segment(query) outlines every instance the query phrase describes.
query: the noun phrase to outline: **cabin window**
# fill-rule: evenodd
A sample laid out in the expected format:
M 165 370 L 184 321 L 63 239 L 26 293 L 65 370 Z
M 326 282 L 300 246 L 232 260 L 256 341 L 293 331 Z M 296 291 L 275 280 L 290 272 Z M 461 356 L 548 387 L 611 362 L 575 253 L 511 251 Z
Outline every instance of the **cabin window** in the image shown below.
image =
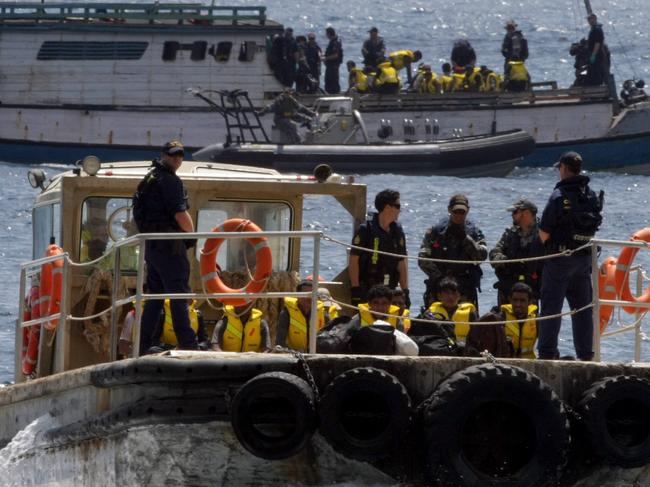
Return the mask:
M 82 213 L 80 233 L 79 262 L 88 262 L 96 259 L 107 253 L 117 241 L 136 234 L 137 229 L 132 217 L 131 198 L 117 197 L 90 197 L 85 200 L 82 207 Z M 121 270 L 132 271 L 137 271 L 137 246 L 121 248 Z
M 33 251 L 33 259 L 37 259 L 43 257 L 48 246 L 52 242 L 61 245 L 60 224 L 60 203 L 56 203 L 38 206 L 33 209 L 33 243 L 32 247 Z
M 241 43 L 240 47 L 240 51 L 239 55 L 238 60 L 242 62 L 249 62 L 253 61 L 255 55 L 256 47 L 256 41 L 246 41 Z
M 211 201 L 198 210 L 197 223 L 197 232 L 209 231 L 230 218 L 248 219 L 255 223 L 264 231 L 291 231 L 292 214 L 291 207 L 286 203 L 282 202 L 240 201 Z M 245 239 L 227 239 L 221 246 L 217 257 L 217 261 L 221 269 L 230 272 L 246 272 L 246 267 L 253 273 L 255 265 L 255 250 Z M 268 242 L 272 250 L 273 271 L 288 271 L 289 263 L 290 238 L 286 237 L 271 237 Z M 200 259 L 200 250 L 205 242 L 205 238 L 198 241 L 196 253 L 197 260 Z
M 148 42 L 114 41 L 44 41 L 37 54 L 37 59 L 46 61 L 57 60 L 70 60 L 74 61 L 85 60 L 137 60 L 142 57 L 148 46 Z
M 163 45 L 163 50 L 162 57 L 163 61 L 172 61 L 176 60 L 179 51 L 190 51 L 190 59 L 193 61 L 200 61 L 205 59 L 207 50 L 207 41 L 197 41 L 187 44 L 182 44 L 176 41 L 166 41 Z
M 214 45 L 209 48 L 209 54 L 212 55 L 217 62 L 226 62 L 229 60 L 232 49 L 233 43 L 228 41 L 222 41 L 217 44 L 216 47 Z
M 181 47 L 180 43 L 176 41 L 166 41 L 163 46 L 162 60 L 167 61 L 172 61 L 176 59 L 177 53 Z

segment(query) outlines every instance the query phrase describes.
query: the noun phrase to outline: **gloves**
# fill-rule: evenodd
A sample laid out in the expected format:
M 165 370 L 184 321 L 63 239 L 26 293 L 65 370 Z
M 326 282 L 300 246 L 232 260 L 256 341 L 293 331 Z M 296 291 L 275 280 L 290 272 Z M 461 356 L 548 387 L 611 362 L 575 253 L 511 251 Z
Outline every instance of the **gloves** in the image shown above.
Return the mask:
M 589 63 L 592 64 L 594 64 L 596 60 L 596 54 L 594 54 L 592 53 L 589 59 Z
M 357 286 L 351 288 L 351 304 L 356 307 L 360 306 L 359 305 L 362 301 L 363 295 L 361 287 Z
M 410 293 L 409 289 L 402 289 L 403 293 L 404 293 L 405 305 L 406 309 L 410 309 L 411 306 Z

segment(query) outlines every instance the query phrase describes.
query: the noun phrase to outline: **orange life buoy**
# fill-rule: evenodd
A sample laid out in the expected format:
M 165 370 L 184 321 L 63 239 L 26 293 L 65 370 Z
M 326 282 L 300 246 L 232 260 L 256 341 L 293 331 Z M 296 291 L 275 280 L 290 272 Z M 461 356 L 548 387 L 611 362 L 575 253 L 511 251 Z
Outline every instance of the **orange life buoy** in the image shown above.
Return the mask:
M 256 254 L 256 264 L 254 276 L 244 288 L 238 289 L 231 289 L 223 283 L 217 271 L 216 257 L 219 249 L 224 240 L 223 238 L 211 238 L 206 241 L 203 247 L 200 260 L 201 278 L 208 292 L 215 293 L 239 293 L 243 292 L 256 293 L 263 291 L 272 271 L 272 254 L 266 237 L 252 237 L 245 239 L 254 247 Z M 239 219 L 230 219 L 211 230 L 215 232 L 258 232 L 262 231 L 258 226 L 249 220 Z M 243 298 L 218 298 L 222 303 L 237 306 L 247 305 L 250 301 Z
M 629 269 L 635 257 L 639 250 L 637 247 L 624 247 L 621 252 L 616 264 L 615 279 L 616 288 L 619 293 L 620 297 L 623 301 L 650 303 L 650 286 L 643 292 L 641 296 L 637 297 L 633 295 L 629 288 Z M 644 241 L 650 243 L 650 228 L 645 228 L 636 232 L 631 238 L 632 241 Z M 632 314 L 647 312 L 647 309 L 627 306 L 622 306 L 625 312 Z
M 618 294 L 615 282 L 616 258 L 610 256 L 605 259 L 601 266 L 598 278 L 599 284 L 599 298 L 602 299 L 612 300 L 616 299 Z M 609 323 L 614 307 L 611 305 L 601 305 L 599 309 L 600 315 L 600 332 L 603 333 Z
M 41 325 L 39 324 L 23 328 L 23 353 L 21 359 L 22 369 L 23 375 L 31 375 L 35 369 L 38 357 L 38 353 Z M 26 311 L 24 317 L 24 321 L 28 321 L 32 319 L 37 319 L 41 317 L 40 308 L 40 291 L 38 286 L 32 286 L 26 301 L 29 303 L 29 317 Z
M 62 288 L 63 269 L 64 263 L 62 258 L 57 260 L 43 264 L 41 268 L 41 317 L 50 316 L 59 313 Z M 57 245 L 51 243 L 46 250 L 45 255 L 46 257 L 63 254 L 63 250 Z M 57 319 L 45 322 L 44 325 L 47 330 L 55 330 L 60 320 L 61 319 Z

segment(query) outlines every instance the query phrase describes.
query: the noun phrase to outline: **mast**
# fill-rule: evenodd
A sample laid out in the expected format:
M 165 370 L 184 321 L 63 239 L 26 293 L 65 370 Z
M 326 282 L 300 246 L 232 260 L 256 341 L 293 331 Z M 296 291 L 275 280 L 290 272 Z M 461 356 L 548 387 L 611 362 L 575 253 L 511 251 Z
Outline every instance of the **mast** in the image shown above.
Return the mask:
M 593 12 L 591 5 L 590 0 L 584 0 L 585 7 L 588 15 L 591 15 Z

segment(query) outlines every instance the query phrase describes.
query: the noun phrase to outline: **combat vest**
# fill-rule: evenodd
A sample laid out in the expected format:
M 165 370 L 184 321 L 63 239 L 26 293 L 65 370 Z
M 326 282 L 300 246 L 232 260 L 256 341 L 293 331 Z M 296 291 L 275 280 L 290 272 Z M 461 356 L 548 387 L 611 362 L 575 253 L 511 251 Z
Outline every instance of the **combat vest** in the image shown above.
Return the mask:
M 244 324 L 236 313 L 234 307 L 227 304 L 224 308 L 224 317 L 227 321 L 223 336 L 223 341 L 220 348 L 224 351 L 235 352 L 261 352 L 261 324 L 263 312 L 255 308 L 252 309 L 248 321 Z
M 455 324 L 454 329 L 456 340 L 459 344 L 465 342 L 470 326 L 469 324 L 471 311 L 475 311 L 475 306 L 471 303 L 460 303 L 450 320 L 447 310 L 443 307 L 441 302 L 435 302 L 430 305 L 429 309 L 430 313 L 442 315 L 445 321 L 453 321 Z
M 398 265 L 400 259 L 379 254 L 379 251 L 386 251 L 392 253 L 398 253 L 399 247 L 403 245 L 403 230 L 398 222 L 392 222 L 387 234 L 379 227 L 378 214 L 374 214 L 372 219 L 366 221 L 359 235 L 361 239 L 353 241 L 354 245 L 372 249 L 373 252 L 362 252 L 359 258 L 359 270 L 364 282 L 368 288 L 375 284 L 384 284 L 392 288 L 396 287 L 399 279 Z
M 508 304 L 499 307 L 505 316 L 506 322 L 505 329 L 506 337 L 510 338 L 514 348 L 515 358 L 524 358 L 535 359 L 534 346 L 537 336 L 537 326 L 535 321 L 537 306 L 533 304 L 529 305 L 528 310 L 527 321 L 518 323 L 512 309 L 512 305 Z
M 578 176 L 586 182 L 569 185 L 558 184 L 562 198 L 561 205 L 562 215 L 559 221 L 559 230 L 552 232 L 552 242 L 558 250 L 575 249 L 587 243 L 593 238 L 601 223 L 604 193 L 602 192 L 597 196 L 588 186 L 588 177 Z
M 286 342 L 287 346 L 295 350 L 304 351 L 308 350 L 309 337 L 308 330 L 309 324 L 306 318 L 298 306 L 298 298 L 288 297 L 284 297 L 284 303 L 289 314 L 289 325 Z M 317 330 L 320 330 L 325 324 L 325 317 L 324 306 L 322 302 L 318 300 L 317 305 L 317 312 L 318 326 Z
M 509 61 L 508 64 L 509 68 L 507 76 L 509 80 L 516 81 L 529 81 L 528 72 L 523 61 Z
M 375 82 L 375 86 L 381 86 L 391 84 L 396 85 L 400 84 L 396 69 L 392 66 L 390 62 L 384 62 L 378 65 L 378 72 L 377 77 Z
M 522 33 L 516 30 L 511 37 L 511 57 L 517 59 L 521 59 L 523 52 L 523 46 L 524 42 Z
M 409 63 L 414 59 L 414 55 L 413 51 L 409 50 L 399 50 L 401 51 L 396 51 L 389 54 L 389 58 L 391 62 L 393 67 L 398 71 L 402 69 Z M 409 59 L 407 64 L 406 59 Z
M 395 316 L 388 317 L 380 316 L 379 318 L 375 318 L 372 314 L 369 307 L 368 303 L 360 303 L 359 306 L 360 323 L 362 327 L 369 326 L 373 324 L 376 320 L 380 320 L 388 322 L 393 328 L 397 327 L 399 312 L 399 307 L 391 304 L 388 313 Z
M 169 299 L 164 300 L 164 312 L 165 316 L 161 341 L 166 344 L 174 346 L 178 345 L 177 337 L 174 331 Z M 198 322 L 198 312 L 192 303 L 189 308 L 190 325 L 195 334 L 198 334 L 199 323 Z

